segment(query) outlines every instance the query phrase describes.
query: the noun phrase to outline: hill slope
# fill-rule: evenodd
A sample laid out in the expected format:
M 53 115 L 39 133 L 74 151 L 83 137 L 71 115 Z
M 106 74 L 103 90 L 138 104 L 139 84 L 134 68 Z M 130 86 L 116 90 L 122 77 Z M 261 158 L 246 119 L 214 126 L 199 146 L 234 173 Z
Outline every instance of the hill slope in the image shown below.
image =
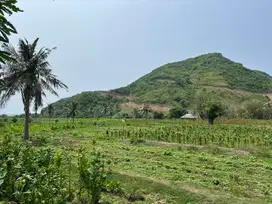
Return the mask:
M 232 104 L 240 106 L 245 102 L 254 100 L 263 102 L 269 99 L 262 94 L 272 91 L 272 77 L 263 72 L 247 69 L 242 64 L 234 62 L 226 58 L 219 53 L 210 53 L 178 62 L 170 63 L 156 69 L 127 86 L 112 90 L 108 92 L 86 92 L 67 99 L 63 99 L 55 103 L 58 115 L 64 112 L 64 104 L 75 100 L 83 104 L 80 109 L 84 116 L 92 115 L 85 109 L 90 107 L 97 108 L 96 106 L 112 107 L 114 103 L 116 107 L 125 102 L 134 102 L 140 104 L 145 103 L 166 105 L 171 106 L 177 103 L 181 104 L 185 107 L 191 108 L 194 104 L 198 92 L 204 88 L 208 90 L 211 97 L 216 97 L 228 104 Z M 113 115 L 121 110 L 117 108 L 107 115 Z

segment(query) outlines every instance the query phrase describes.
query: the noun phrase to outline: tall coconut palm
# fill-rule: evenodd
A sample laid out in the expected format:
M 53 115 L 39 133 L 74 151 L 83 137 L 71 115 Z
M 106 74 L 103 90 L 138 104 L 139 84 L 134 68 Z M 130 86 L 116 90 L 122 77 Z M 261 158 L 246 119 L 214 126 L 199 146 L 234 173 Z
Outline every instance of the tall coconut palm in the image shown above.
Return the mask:
M 46 95 L 45 90 L 52 94 L 58 96 L 57 92 L 54 90 L 59 88 L 63 88 L 67 89 L 68 87 L 63 83 L 53 74 L 48 61 L 47 60 L 52 50 L 53 49 L 43 48 L 37 51 L 37 44 L 39 39 L 38 38 L 31 44 L 27 42 L 29 41 L 20 39 L 17 50 L 12 46 L 8 44 L 4 44 L 3 48 L 8 54 L 17 61 L 9 62 L 2 66 L 2 73 L 1 80 L 5 83 L 0 90 L 0 106 L 4 106 L 8 102 L 11 97 L 17 93 L 21 94 L 24 107 L 25 116 L 24 135 L 25 139 L 29 138 L 30 105 L 34 106 L 35 113 L 38 109 L 38 108 L 43 106 L 43 99 Z
M 76 102 L 72 102 L 68 104 L 67 107 L 67 117 L 72 119 L 73 125 L 74 125 L 75 118 L 78 113 L 78 103 Z
M 54 108 L 53 104 L 48 104 L 47 110 L 48 110 L 49 125 L 50 127 L 51 125 L 51 118 L 53 117 L 54 113 Z

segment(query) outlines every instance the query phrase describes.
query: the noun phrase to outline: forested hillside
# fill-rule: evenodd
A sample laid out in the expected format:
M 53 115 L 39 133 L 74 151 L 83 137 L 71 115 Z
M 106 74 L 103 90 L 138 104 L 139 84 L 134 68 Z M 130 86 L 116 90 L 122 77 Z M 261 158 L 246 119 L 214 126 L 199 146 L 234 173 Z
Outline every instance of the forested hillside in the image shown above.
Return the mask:
M 80 105 L 80 114 L 83 116 L 112 116 L 121 111 L 120 104 L 130 101 L 139 104 L 152 104 L 165 105 L 170 107 L 178 104 L 187 109 L 194 109 L 198 99 L 198 95 L 204 91 L 210 97 L 215 98 L 233 109 L 240 108 L 250 101 L 256 101 L 260 103 L 266 103 L 270 100 L 264 95 L 272 90 L 272 77 L 263 72 L 247 69 L 242 64 L 234 62 L 226 58 L 221 53 L 211 53 L 188 59 L 183 61 L 170 63 L 162 66 L 145 75 L 127 86 L 116 89 L 106 92 L 85 92 L 69 98 L 61 100 L 55 103 L 57 115 L 64 115 L 65 111 L 65 105 L 72 101 L 77 101 Z

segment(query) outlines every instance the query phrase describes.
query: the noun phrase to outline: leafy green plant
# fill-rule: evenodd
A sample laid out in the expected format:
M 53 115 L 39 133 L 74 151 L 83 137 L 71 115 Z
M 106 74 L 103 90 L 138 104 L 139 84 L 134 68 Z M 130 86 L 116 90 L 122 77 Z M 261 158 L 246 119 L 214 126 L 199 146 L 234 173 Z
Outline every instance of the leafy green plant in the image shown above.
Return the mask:
M 78 152 L 78 160 L 79 182 L 80 187 L 79 194 L 79 198 L 82 199 L 83 194 L 85 190 L 85 192 L 90 200 L 92 204 L 98 204 L 100 199 L 101 199 L 101 194 L 104 188 L 105 190 L 107 185 L 108 174 L 105 169 L 105 163 L 103 159 L 101 154 L 99 152 L 95 152 L 94 151 L 92 160 L 89 162 L 87 158 L 85 150 L 81 147 Z
M 18 122 L 18 118 L 17 117 L 13 117 L 11 121 L 14 123 L 17 123 Z
M 159 111 L 154 111 L 153 114 L 153 118 L 156 119 L 164 119 L 165 117 L 164 113 Z
M 69 152 L 74 149 L 69 148 L 65 148 L 61 150 L 55 150 L 49 147 L 42 147 L 36 148 L 30 141 L 24 142 L 13 140 L 10 136 L 6 136 L 0 143 L 0 200 L 6 200 L 11 202 L 31 204 L 34 203 L 66 203 L 74 197 L 73 193 L 72 181 L 73 177 L 72 172 L 74 168 L 78 174 L 79 188 L 78 199 L 82 201 L 86 198 L 93 204 L 98 204 L 101 198 L 102 192 L 119 193 L 121 192 L 120 184 L 110 178 L 110 173 L 106 168 L 106 164 L 102 155 L 97 152 L 92 152 L 92 159 L 89 160 L 83 148 L 79 148 L 77 158 L 78 164 L 77 168 L 73 167 L 72 158 L 73 158 Z

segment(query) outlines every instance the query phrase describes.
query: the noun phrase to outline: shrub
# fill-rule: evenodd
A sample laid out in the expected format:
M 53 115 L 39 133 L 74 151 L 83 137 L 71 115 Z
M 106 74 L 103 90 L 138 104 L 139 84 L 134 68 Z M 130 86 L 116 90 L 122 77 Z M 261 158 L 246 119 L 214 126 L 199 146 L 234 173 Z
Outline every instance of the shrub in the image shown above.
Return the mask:
M 159 111 L 154 111 L 153 114 L 153 118 L 156 119 L 164 119 L 165 117 L 164 113 Z
M 100 200 L 102 192 L 109 192 L 116 193 L 121 192 L 120 184 L 114 181 L 109 177 L 110 172 L 105 170 L 106 168 L 103 156 L 97 152 L 92 153 L 92 159 L 89 160 L 83 148 L 78 149 L 77 160 L 78 164 L 76 169 L 71 161 L 73 156 L 67 151 L 72 149 L 67 148 L 59 151 L 46 147 L 35 148 L 31 142 L 23 142 L 12 140 L 10 136 L 6 136 L 0 143 L 0 200 L 4 200 L 8 202 L 23 203 L 27 204 L 36 203 L 69 203 L 75 196 L 75 200 L 84 201 L 94 204 L 98 204 Z M 71 187 L 72 180 L 77 178 L 79 182 L 79 186 Z M 79 195 L 71 193 L 78 190 L 73 188 L 79 188 Z M 71 175 L 72 170 L 76 173 L 77 177 Z
M 176 106 L 178 107 L 174 107 L 169 110 L 169 114 L 168 117 L 171 118 L 179 118 L 185 114 L 186 114 L 187 111 L 182 108 L 181 106 Z
M 18 118 L 17 117 L 13 117 L 12 120 L 13 123 L 17 123 L 18 122 Z
M 80 190 L 79 195 L 81 200 L 84 194 L 83 191 L 90 197 L 91 197 L 91 203 L 94 204 L 98 204 L 100 199 L 101 199 L 101 194 L 103 189 L 106 189 L 107 185 L 107 182 L 109 173 L 105 171 L 105 163 L 103 159 L 101 154 L 99 152 L 95 152 L 93 153 L 93 157 L 91 161 L 88 161 L 85 150 L 81 147 L 78 152 L 78 166 L 79 176 Z

